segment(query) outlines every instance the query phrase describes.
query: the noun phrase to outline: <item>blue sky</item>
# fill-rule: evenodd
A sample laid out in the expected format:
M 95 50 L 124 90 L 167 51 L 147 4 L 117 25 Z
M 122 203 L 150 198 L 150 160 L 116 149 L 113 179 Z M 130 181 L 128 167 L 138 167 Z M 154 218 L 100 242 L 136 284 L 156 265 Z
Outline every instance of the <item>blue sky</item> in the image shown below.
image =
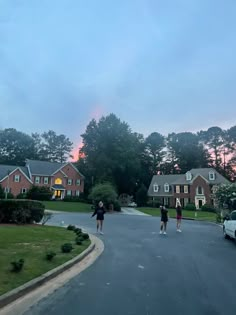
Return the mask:
M 0 0 L 0 128 L 12 127 L 28 133 L 45 131 L 52 129 L 59 133 L 65 133 L 76 144 L 80 142 L 80 137 L 91 118 L 97 118 L 112 112 L 131 126 L 132 130 L 147 135 L 155 131 L 165 134 L 170 132 L 195 131 L 217 125 L 226 128 L 236 124 L 236 35 L 236 0 L 121 0 L 117 1 L 105 0 L 30 0 Z

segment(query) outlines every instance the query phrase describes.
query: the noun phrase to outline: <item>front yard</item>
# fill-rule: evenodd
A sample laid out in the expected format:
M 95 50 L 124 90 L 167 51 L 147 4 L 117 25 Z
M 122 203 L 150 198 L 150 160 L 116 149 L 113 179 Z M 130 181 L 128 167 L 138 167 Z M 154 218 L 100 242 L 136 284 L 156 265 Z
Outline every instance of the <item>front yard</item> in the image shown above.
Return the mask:
M 90 240 L 84 241 L 82 245 L 75 245 L 75 233 L 59 227 L 39 226 L 10 226 L 0 225 L 0 295 L 13 289 L 27 282 L 32 279 L 37 277 L 58 266 L 78 255 L 86 249 L 90 244 Z M 11 262 L 24 258 L 24 265 L 22 270 L 17 273 L 11 271 Z M 69 253 L 61 253 L 61 245 L 65 243 L 71 243 L 74 249 Z M 57 254 L 52 261 L 46 260 L 46 252 L 52 250 Z
M 197 211 L 183 210 L 182 212 L 183 218 L 194 219 L 206 221 L 216 222 L 216 214 L 211 212 L 201 211 Z M 160 216 L 160 209 L 154 208 L 142 207 L 140 207 L 136 209 L 144 213 L 154 216 Z M 174 209 L 168 209 L 170 218 L 176 218 L 176 210 Z M 194 215 L 197 214 L 197 216 Z
M 86 213 L 94 211 L 91 208 L 91 206 L 93 205 L 79 202 L 73 202 L 55 201 L 44 201 L 42 202 L 45 206 L 45 209 L 52 210 L 68 212 L 80 212 L 80 213 L 84 212 Z

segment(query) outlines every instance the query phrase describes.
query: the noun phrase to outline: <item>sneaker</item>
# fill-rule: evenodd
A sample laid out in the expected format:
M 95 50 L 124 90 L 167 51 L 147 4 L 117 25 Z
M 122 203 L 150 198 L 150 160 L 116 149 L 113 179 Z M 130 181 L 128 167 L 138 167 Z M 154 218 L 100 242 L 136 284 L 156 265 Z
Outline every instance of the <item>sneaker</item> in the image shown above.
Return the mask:
M 104 234 L 101 230 L 100 233 L 101 235 L 105 235 Z
M 166 235 L 168 233 L 165 232 L 162 234 Z
M 177 231 L 181 233 L 182 232 L 180 229 Z
M 159 234 L 163 234 L 162 230 L 161 232 L 160 230 Z

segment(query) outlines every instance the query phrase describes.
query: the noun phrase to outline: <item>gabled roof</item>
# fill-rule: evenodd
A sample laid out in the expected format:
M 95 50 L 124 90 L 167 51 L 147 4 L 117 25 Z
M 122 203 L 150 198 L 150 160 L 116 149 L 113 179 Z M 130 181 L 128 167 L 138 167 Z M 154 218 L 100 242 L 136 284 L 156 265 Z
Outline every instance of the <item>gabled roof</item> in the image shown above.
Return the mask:
M 28 165 L 30 169 L 31 175 L 45 175 L 50 176 L 62 167 L 68 163 L 59 163 L 44 161 L 30 160 L 26 160 L 26 164 Z
M 0 163 L 0 181 L 1 181 L 11 173 L 18 169 L 20 169 L 23 174 L 29 179 L 30 179 L 29 173 L 27 167 L 18 166 L 10 165 L 1 165 Z
M 154 175 L 152 179 L 151 183 L 149 187 L 148 194 L 150 196 L 170 196 L 173 194 L 171 185 L 172 185 L 173 182 L 181 179 L 184 175 L 174 174 L 176 175 Z M 170 185 L 170 189 L 169 192 L 165 192 L 164 190 L 164 186 L 165 184 L 169 184 Z M 159 188 L 158 192 L 154 192 L 153 184 L 158 184 Z
M 171 184 L 176 185 L 181 184 L 179 185 L 188 184 L 192 184 L 193 180 L 199 176 L 203 177 L 209 184 L 229 184 L 230 182 L 224 177 L 215 170 L 216 169 L 210 168 L 199 168 L 197 169 L 192 169 L 188 172 L 192 174 L 192 179 L 189 181 L 186 180 L 186 175 L 182 175 L 182 176 L 183 177 L 178 179 Z M 215 180 L 209 180 L 209 173 L 211 173 L 211 172 L 215 174 Z

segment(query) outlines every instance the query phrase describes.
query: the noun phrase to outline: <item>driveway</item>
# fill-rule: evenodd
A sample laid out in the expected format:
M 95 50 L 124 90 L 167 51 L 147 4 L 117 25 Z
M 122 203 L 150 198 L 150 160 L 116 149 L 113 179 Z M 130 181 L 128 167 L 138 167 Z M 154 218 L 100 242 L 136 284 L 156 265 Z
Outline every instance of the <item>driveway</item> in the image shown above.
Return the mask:
M 159 314 L 168 315 L 180 315 L 184 314 L 195 315 L 232 315 L 236 313 L 236 301 L 235 297 L 236 287 L 235 275 L 236 247 L 234 243 L 223 239 L 221 229 L 218 225 L 188 221 L 184 221 L 182 228 L 184 233 L 176 233 L 174 220 L 169 223 L 167 236 L 158 234 L 159 224 L 159 219 L 148 216 L 134 216 L 115 214 L 106 214 L 104 230 L 105 234 L 102 238 L 105 244 L 105 251 L 91 267 L 76 277 L 54 293 L 34 306 L 25 314 L 30 315 L 129 315 L 155 315 Z M 85 214 L 54 214 L 53 223 L 60 224 L 62 220 L 67 224 L 77 224 L 84 227 L 90 232 L 95 232 L 95 221 Z

